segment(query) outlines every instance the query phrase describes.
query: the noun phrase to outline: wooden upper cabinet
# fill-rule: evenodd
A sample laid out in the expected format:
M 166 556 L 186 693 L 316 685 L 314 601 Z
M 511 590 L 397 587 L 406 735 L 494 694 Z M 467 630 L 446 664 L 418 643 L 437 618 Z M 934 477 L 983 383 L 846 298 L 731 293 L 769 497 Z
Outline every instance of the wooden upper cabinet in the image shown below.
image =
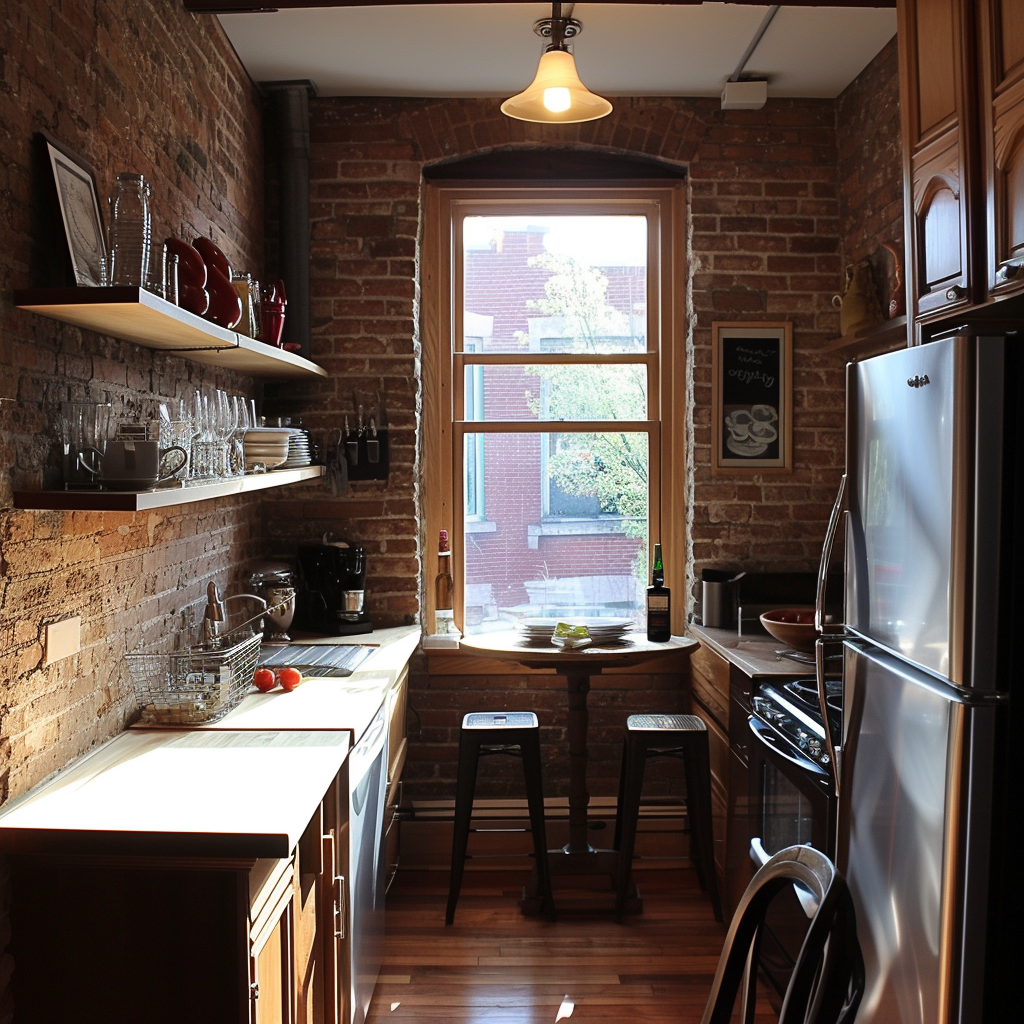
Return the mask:
M 987 288 L 993 298 L 1024 292 L 1024 4 L 1019 0 L 982 0 L 979 31 L 982 61 L 980 83 L 984 138 L 987 242 Z
M 898 9 L 905 181 L 909 183 L 905 196 L 908 309 L 914 319 L 929 318 L 966 306 L 975 300 L 977 247 L 975 236 L 978 208 L 972 197 L 978 189 L 980 169 L 976 167 L 975 68 L 972 0 L 902 0 Z

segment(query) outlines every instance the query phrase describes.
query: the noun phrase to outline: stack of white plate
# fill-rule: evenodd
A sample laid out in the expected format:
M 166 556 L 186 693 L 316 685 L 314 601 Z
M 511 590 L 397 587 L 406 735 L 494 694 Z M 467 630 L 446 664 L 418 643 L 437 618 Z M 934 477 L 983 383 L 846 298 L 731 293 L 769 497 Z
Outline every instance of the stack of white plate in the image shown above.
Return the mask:
M 302 429 L 294 429 L 288 440 L 287 457 L 281 468 L 289 469 L 309 466 L 312 462 L 308 432 Z
M 621 640 L 625 634 L 635 629 L 635 621 L 609 618 L 593 618 L 575 624 L 586 625 L 591 637 L 595 643 L 608 643 Z
M 611 643 L 621 640 L 625 634 L 635 628 L 635 622 L 630 620 L 607 618 L 526 618 L 517 622 L 517 629 L 529 643 L 547 643 L 552 641 L 554 630 L 560 621 L 576 626 L 586 626 L 593 643 Z
M 269 470 L 283 465 L 288 457 L 293 428 L 278 428 L 256 427 L 247 430 L 243 441 L 246 469 L 249 470 L 261 465 Z

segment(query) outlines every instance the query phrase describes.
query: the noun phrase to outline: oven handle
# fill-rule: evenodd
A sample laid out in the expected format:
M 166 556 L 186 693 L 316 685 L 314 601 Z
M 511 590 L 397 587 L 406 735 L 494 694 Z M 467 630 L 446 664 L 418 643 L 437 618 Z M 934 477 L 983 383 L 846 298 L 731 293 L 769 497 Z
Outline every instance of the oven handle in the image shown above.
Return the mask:
M 750 729 L 754 736 L 771 751 L 802 770 L 817 775 L 832 778 L 827 771 L 808 759 L 790 753 L 783 749 L 780 743 L 768 726 L 752 715 L 748 719 Z

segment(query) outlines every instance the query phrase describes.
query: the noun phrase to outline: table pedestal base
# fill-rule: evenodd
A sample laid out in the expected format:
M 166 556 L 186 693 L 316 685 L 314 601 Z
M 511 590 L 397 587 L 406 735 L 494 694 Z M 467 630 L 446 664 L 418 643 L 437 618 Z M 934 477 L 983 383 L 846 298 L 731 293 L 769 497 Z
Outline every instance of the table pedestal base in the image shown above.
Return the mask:
M 559 906 L 565 909 L 594 909 L 607 910 L 614 902 L 614 881 L 617 875 L 619 854 L 614 850 L 594 850 L 572 852 L 565 848 L 548 850 L 548 866 L 554 890 L 560 877 L 606 875 L 610 881 L 608 896 L 595 892 L 593 896 L 581 895 L 570 902 L 560 901 L 556 890 L 555 895 L 556 913 Z M 526 916 L 537 916 L 541 913 L 542 901 L 534 869 L 528 883 L 524 888 L 520 905 L 522 914 Z M 639 890 L 631 874 L 624 908 L 624 914 L 642 914 L 643 905 Z

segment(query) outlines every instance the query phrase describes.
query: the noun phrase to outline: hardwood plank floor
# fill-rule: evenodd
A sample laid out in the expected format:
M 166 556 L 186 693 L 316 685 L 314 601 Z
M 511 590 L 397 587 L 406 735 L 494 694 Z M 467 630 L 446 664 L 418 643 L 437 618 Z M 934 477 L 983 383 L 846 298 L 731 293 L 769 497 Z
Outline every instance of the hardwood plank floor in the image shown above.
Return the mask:
M 449 876 L 444 871 L 400 871 L 388 895 L 385 959 L 368 1016 L 368 1024 L 410 1022 L 465 1024 L 555 1024 L 556 1020 L 642 1024 L 687 1024 L 701 1019 L 727 927 L 715 921 L 707 897 L 700 891 L 693 868 L 642 871 L 638 878 L 645 912 L 614 923 L 606 879 L 582 879 L 580 891 L 566 892 L 563 879 L 556 890 L 557 921 L 521 916 L 517 902 L 527 875 L 514 871 L 467 871 L 453 926 L 443 925 Z M 607 910 L 566 910 L 566 904 L 586 895 L 608 897 Z M 761 996 L 756 1024 L 778 1021 Z

